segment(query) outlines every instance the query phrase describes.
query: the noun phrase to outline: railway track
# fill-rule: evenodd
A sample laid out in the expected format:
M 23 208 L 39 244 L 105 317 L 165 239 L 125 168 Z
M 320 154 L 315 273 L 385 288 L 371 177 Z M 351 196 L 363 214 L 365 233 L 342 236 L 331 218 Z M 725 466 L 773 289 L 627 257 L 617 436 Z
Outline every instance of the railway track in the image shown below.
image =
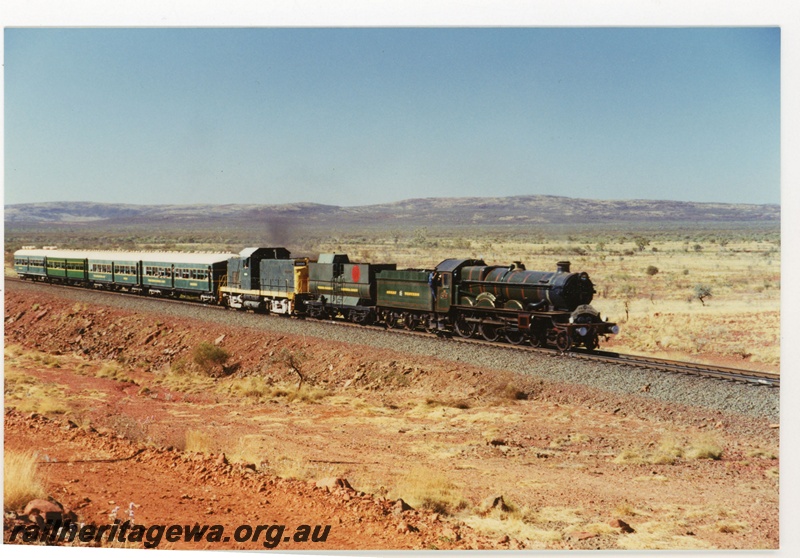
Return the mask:
M 553 348 L 536 348 L 526 345 L 516 345 L 505 343 L 489 342 L 481 339 L 460 337 L 448 334 L 439 336 L 444 342 L 463 343 L 480 346 L 548 355 L 561 358 L 574 358 L 583 360 L 627 365 L 673 373 L 690 375 L 778 388 L 780 384 L 780 375 L 775 373 L 664 359 L 606 351 L 596 351 L 590 352 L 579 350 L 563 353 Z M 338 320 L 309 320 L 314 323 L 379 331 L 390 331 L 396 334 L 431 338 L 431 333 L 420 331 L 414 331 L 398 328 L 388 330 L 383 326 L 364 326 Z M 180 299 L 148 297 L 139 297 L 145 300 L 155 300 L 175 305 L 186 305 L 197 306 L 201 304 L 206 308 L 219 311 L 232 310 L 227 307 L 205 304 L 190 300 Z M 55 287 L 72 291 L 91 291 L 91 289 L 82 289 L 71 286 L 47 284 L 48 289 Z M 35 286 L 39 284 L 20 280 L 12 276 L 7 276 L 4 281 Z M 132 296 L 128 293 L 101 290 L 96 292 L 106 295 Z
M 544 354 L 556 357 L 583 359 L 582 360 L 620 364 L 663 371 L 752 384 L 780 388 L 780 374 L 771 372 L 733 368 L 700 363 L 696 363 L 604 351 L 597 351 L 589 352 L 579 349 L 563 353 L 554 348 L 536 348 L 524 345 L 515 345 L 504 343 L 493 343 L 478 339 L 453 336 L 447 338 L 450 342 L 466 343 L 504 349 Z M 392 330 L 402 334 L 430 336 L 430 333 L 402 330 Z M 351 324 L 345 324 L 354 327 L 364 327 Z
M 744 382 L 778 388 L 780 384 L 780 375 L 776 373 L 758 371 L 679 361 L 601 351 L 592 354 L 577 352 L 570 355 L 574 357 L 591 360 L 625 364 L 670 372 L 701 376 L 725 380 Z

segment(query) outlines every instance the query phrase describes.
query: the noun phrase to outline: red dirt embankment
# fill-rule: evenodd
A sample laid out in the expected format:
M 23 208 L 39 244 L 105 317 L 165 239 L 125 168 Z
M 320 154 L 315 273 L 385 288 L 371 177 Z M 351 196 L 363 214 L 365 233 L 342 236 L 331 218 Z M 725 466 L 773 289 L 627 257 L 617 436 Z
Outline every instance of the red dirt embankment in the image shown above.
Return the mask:
M 640 397 L 605 393 L 501 371 L 303 336 L 291 336 L 85 304 L 53 296 L 10 290 L 5 298 L 6 370 L 5 451 L 34 449 L 48 494 L 76 514 L 79 521 L 98 525 L 125 518 L 131 508 L 136 524 L 224 525 L 228 542 L 162 542 L 158 548 L 264 548 L 263 541 L 237 543 L 231 535 L 239 525 L 285 525 L 287 537 L 300 525 L 332 526 L 324 542 L 279 541 L 277 548 L 291 550 L 470 548 L 776 548 L 778 544 L 777 432 L 764 422 L 689 408 L 676 408 Z M 221 378 L 198 372 L 192 353 L 203 341 L 222 348 L 231 356 Z M 710 438 L 721 454 L 719 459 L 691 459 L 698 440 Z M 336 486 L 330 478 L 346 478 L 353 488 Z M 16 521 L 6 517 L 6 541 Z M 417 509 L 405 510 L 398 497 L 413 503 Z

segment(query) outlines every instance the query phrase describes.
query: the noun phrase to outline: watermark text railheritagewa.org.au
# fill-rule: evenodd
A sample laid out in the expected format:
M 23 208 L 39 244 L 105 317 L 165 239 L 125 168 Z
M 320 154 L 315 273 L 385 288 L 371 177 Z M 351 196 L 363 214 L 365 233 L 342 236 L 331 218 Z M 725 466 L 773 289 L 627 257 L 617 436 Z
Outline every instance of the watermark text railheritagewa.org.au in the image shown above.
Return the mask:
M 234 541 L 240 543 L 259 543 L 265 548 L 274 548 L 283 543 L 324 543 L 330 532 L 331 525 L 300 525 L 292 530 L 285 525 L 241 525 L 226 533 L 225 527 L 221 525 L 183 525 L 175 524 L 169 525 L 159 524 L 147 526 L 117 520 L 113 523 L 101 525 L 81 525 L 69 521 L 63 522 L 59 521 L 27 525 L 17 525 L 13 527 L 9 542 L 26 543 L 40 542 L 49 543 L 64 542 L 71 543 L 79 541 L 85 543 L 94 542 L 102 544 L 129 543 L 141 543 L 146 548 L 156 548 L 163 542 L 225 543 Z

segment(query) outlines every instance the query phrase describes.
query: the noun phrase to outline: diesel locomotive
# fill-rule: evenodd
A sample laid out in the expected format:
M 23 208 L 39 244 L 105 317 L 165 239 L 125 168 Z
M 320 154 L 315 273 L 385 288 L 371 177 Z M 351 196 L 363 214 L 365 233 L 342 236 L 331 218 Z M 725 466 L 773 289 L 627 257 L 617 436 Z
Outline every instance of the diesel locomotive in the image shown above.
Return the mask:
M 397 269 L 395 264 L 352 263 L 346 254 L 321 254 L 316 261 L 293 257 L 284 247 L 244 248 L 238 255 L 226 253 L 210 254 L 171 252 L 127 252 L 31 249 L 18 250 L 14 255 L 14 266 L 19 278 L 153 296 L 190 298 L 238 309 L 318 319 L 341 319 L 360 324 L 381 324 L 389 328 L 422 329 L 440 334 L 467 337 L 479 336 L 488 341 L 503 340 L 514 345 L 527 342 L 536 347 L 553 345 L 563 352 L 580 346 L 591 351 L 599 346 L 600 339 L 619 332 L 617 324 L 603 320 L 591 304 L 595 290 L 588 274 L 570 272 L 570 262 L 558 262 L 555 271 L 528 271 L 520 261 L 505 266 L 489 265 L 479 259 L 447 259 L 432 269 Z

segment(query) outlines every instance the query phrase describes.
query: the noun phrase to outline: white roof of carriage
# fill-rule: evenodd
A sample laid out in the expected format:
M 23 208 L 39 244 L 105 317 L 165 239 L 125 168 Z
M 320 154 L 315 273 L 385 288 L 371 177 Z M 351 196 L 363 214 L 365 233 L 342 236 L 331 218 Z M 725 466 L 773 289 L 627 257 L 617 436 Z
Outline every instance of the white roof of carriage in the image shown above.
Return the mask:
M 99 251 L 32 249 L 23 249 L 15 252 L 15 256 L 44 256 L 54 258 L 66 258 L 85 259 L 97 261 L 127 262 L 140 261 L 151 263 L 180 264 L 203 264 L 208 265 L 226 261 L 232 257 L 239 257 L 234 253 L 201 253 L 179 252 L 137 252 L 115 251 Z

